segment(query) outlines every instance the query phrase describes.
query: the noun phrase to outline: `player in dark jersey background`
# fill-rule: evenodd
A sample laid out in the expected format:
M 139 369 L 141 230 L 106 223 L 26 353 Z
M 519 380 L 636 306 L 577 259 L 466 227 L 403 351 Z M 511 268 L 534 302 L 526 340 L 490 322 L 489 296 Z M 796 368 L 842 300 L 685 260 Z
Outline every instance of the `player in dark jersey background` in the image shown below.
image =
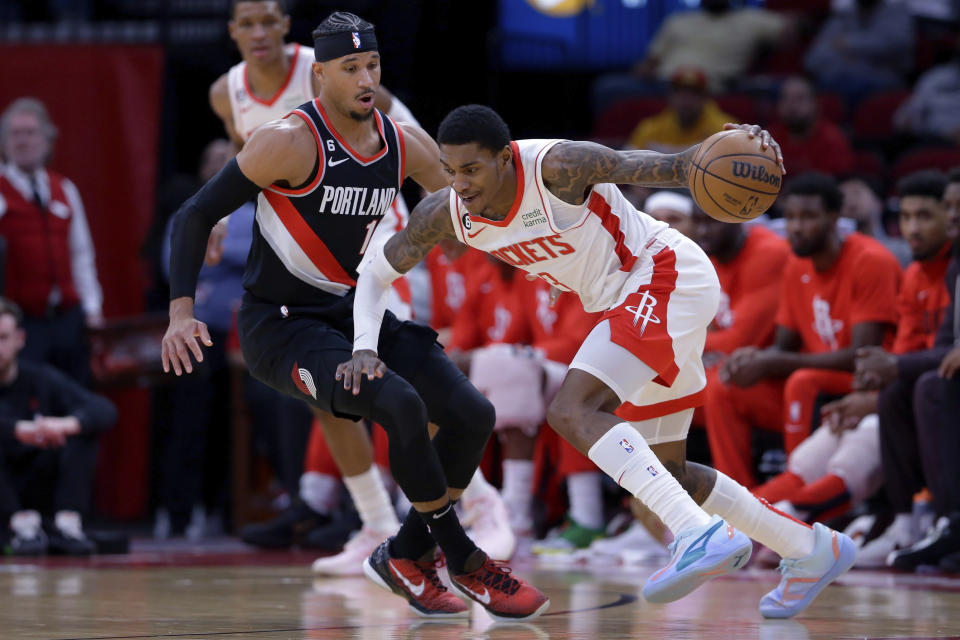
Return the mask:
M 445 186 L 435 143 L 420 127 L 395 124 L 373 107 L 380 76 L 380 60 L 373 27 L 352 14 L 337 11 L 315 30 L 315 75 L 322 89 L 319 97 L 283 119 L 266 124 L 255 131 L 236 158 L 181 207 L 174 220 L 172 237 L 170 324 L 163 341 L 163 366 L 179 375 L 192 371 L 191 357 L 202 361 L 202 344 L 211 344 L 207 328 L 193 317 L 193 295 L 209 232 L 216 222 L 252 196 L 258 199 L 257 219 L 244 284 L 246 291 L 238 319 L 241 347 L 253 375 L 273 387 L 341 417 L 365 417 L 384 425 L 390 440 L 390 464 L 396 479 L 414 506 L 397 535 L 382 545 L 364 565 L 368 577 L 402 596 L 423 616 L 466 616 L 467 606 L 446 590 L 438 578 L 431 558 L 436 544 L 444 551 L 452 581 L 463 594 L 481 603 L 495 618 L 529 619 L 545 611 L 550 602 L 543 594 L 488 558 L 464 533 L 452 505 L 474 473 L 493 425 L 493 408 L 446 357 L 432 330 L 386 316 L 378 345 L 385 365 L 365 372 L 368 382 L 350 389 L 333 378 L 338 364 L 351 356 L 353 341 L 353 295 L 359 267 L 374 231 L 405 177 L 411 177 L 430 192 Z M 428 420 L 440 426 L 432 443 L 427 432 Z

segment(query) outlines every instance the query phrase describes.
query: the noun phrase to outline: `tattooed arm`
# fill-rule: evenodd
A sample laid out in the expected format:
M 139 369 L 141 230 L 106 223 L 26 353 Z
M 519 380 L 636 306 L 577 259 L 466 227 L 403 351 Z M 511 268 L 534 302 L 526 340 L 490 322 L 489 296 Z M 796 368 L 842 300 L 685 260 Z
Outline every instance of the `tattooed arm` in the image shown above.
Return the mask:
M 375 377 L 382 377 L 386 371 L 386 365 L 376 356 L 383 316 L 386 309 L 387 297 L 392 282 L 425 258 L 427 254 L 442 238 L 456 238 L 449 210 L 449 189 L 445 188 L 427 196 L 414 208 L 407 226 L 388 240 L 382 251 L 377 251 L 370 262 L 366 264 L 358 279 L 354 302 L 354 349 L 352 359 L 337 366 L 336 379 L 343 380 L 344 388 L 353 390 L 354 395 L 358 394 L 361 380 L 365 373 L 370 381 Z
M 667 154 L 646 150 L 616 151 L 594 142 L 561 142 L 548 151 L 542 162 L 542 174 L 545 185 L 552 193 L 565 202 L 582 205 L 590 188 L 595 184 L 606 183 L 666 187 L 685 187 L 691 159 L 699 147 L 699 144 L 677 154 Z M 727 129 L 740 128 L 761 139 L 761 147 L 773 146 L 782 164 L 779 147 L 769 134 L 756 125 L 725 125 Z

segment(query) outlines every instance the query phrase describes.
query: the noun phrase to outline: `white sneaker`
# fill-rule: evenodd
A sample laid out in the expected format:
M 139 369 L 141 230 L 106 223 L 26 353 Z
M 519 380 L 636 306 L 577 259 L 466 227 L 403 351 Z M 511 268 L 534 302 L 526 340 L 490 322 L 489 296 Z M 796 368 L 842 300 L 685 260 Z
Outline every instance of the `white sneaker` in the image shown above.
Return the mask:
M 893 522 L 881 535 L 866 543 L 859 549 L 854 566 L 858 568 L 881 568 L 887 566 L 887 558 L 894 551 L 908 548 L 918 540 L 913 532 L 910 514 L 897 514 Z
M 641 556 L 646 559 L 666 556 L 667 552 L 665 547 L 652 536 L 643 524 L 635 520 L 627 529 L 615 537 L 596 539 L 588 548 L 591 555 L 618 558 L 626 563 L 628 555 L 632 564 Z
M 479 548 L 486 552 L 489 557 L 499 561 L 508 561 L 516 550 L 517 540 L 511 527 L 507 510 L 500 493 L 492 487 L 480 493 L 472 499 L 462 501 L 463 513 L 462 524 L 465 528 L 469 527 L 468 535 Z
M 876 515 L 868 513 L 857 517 L 844 529 L 844 534 L 851 538 L 859 549 L 863 546 L 865 537 L 873 526 L 876 520 Z
M 312 563 L 312 572 L 321 575 L 352 576 L 363 576 L 363 563 L 383 541 L 387 539 L 394 532 L 380 532 L 363 527 L 344 545 L 343 550 L 338 554 L 332 556 L 319 558 Z

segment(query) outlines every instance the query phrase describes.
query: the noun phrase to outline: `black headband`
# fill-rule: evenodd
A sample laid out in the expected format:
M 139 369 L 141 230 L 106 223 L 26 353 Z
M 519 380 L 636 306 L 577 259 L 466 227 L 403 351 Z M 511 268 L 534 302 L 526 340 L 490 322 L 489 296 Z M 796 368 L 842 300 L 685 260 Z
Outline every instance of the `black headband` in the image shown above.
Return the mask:
M 374 28 L 369 28 L 361 31 L 341 32 L 321 36 L 316 38 L 314 46 L 316 62 L 323 62 L 352 54 L 378 50 Z

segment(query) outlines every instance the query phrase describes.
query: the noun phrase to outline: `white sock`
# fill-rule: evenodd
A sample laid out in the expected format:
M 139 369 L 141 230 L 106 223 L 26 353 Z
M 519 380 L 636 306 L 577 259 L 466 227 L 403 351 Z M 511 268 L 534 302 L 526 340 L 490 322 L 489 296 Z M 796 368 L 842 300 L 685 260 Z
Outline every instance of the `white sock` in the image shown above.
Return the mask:
M 519 531 L 532 529 L 532 520 L 531 509 L 533 490 L 533 461 L 523 459 L 504 459 L 502 464 L 503 474 L 503 482 L 501 494 L 508 511 L 511 527 Z
M 399 529 L 400 524 L 382 480 L 376 465 L 372 465 L 368 471 L 354 476 L 344 477 L 344 482 L 351 496 L 365 528 L 381 532 L 393 533 Z
M 461 495 L 461 500 L 467 502 L 471 501 L 480 496 L 490 491 L 497 491 L 494 487 L 487 482 L 481 470 L 478 468 L 475 472 L 466 488 Z
M 566 479 L 569 502 L 569 515 L 575 522 L 584 527 L 592 529 L 602 529 L 604 524 L 603 517 L 603 506 L 601 486 L 601 474 L 596 472 L 582 472 L 569 475 Z
M 587 455 L 595 464 L 654 512 L 675 535 L 687 528 L 707 524 L 711 519 L 693 500 L 674 477 L 665 468 L 636 429 L 626 422 L 617 424 L 595 442 Z
M 340 480 L 333 476 L 316 472 L 304 472 L 300 478 L 299 498 L 314 511 L 321 514 L 329 514 L 336 508 L 339 496 Z
M 718 471 L 716 484 L 702 506 L 707 513 L 718 514 L 731 525 L 740 530 L 753 539 L 763 544 L 785 558 L 800 558 L 808 556 L 813 550 L 815 542 L 815 534 L 812 527 L 774 509 L 764 500 L 757 498 L 744 487 L 724 474 Z

